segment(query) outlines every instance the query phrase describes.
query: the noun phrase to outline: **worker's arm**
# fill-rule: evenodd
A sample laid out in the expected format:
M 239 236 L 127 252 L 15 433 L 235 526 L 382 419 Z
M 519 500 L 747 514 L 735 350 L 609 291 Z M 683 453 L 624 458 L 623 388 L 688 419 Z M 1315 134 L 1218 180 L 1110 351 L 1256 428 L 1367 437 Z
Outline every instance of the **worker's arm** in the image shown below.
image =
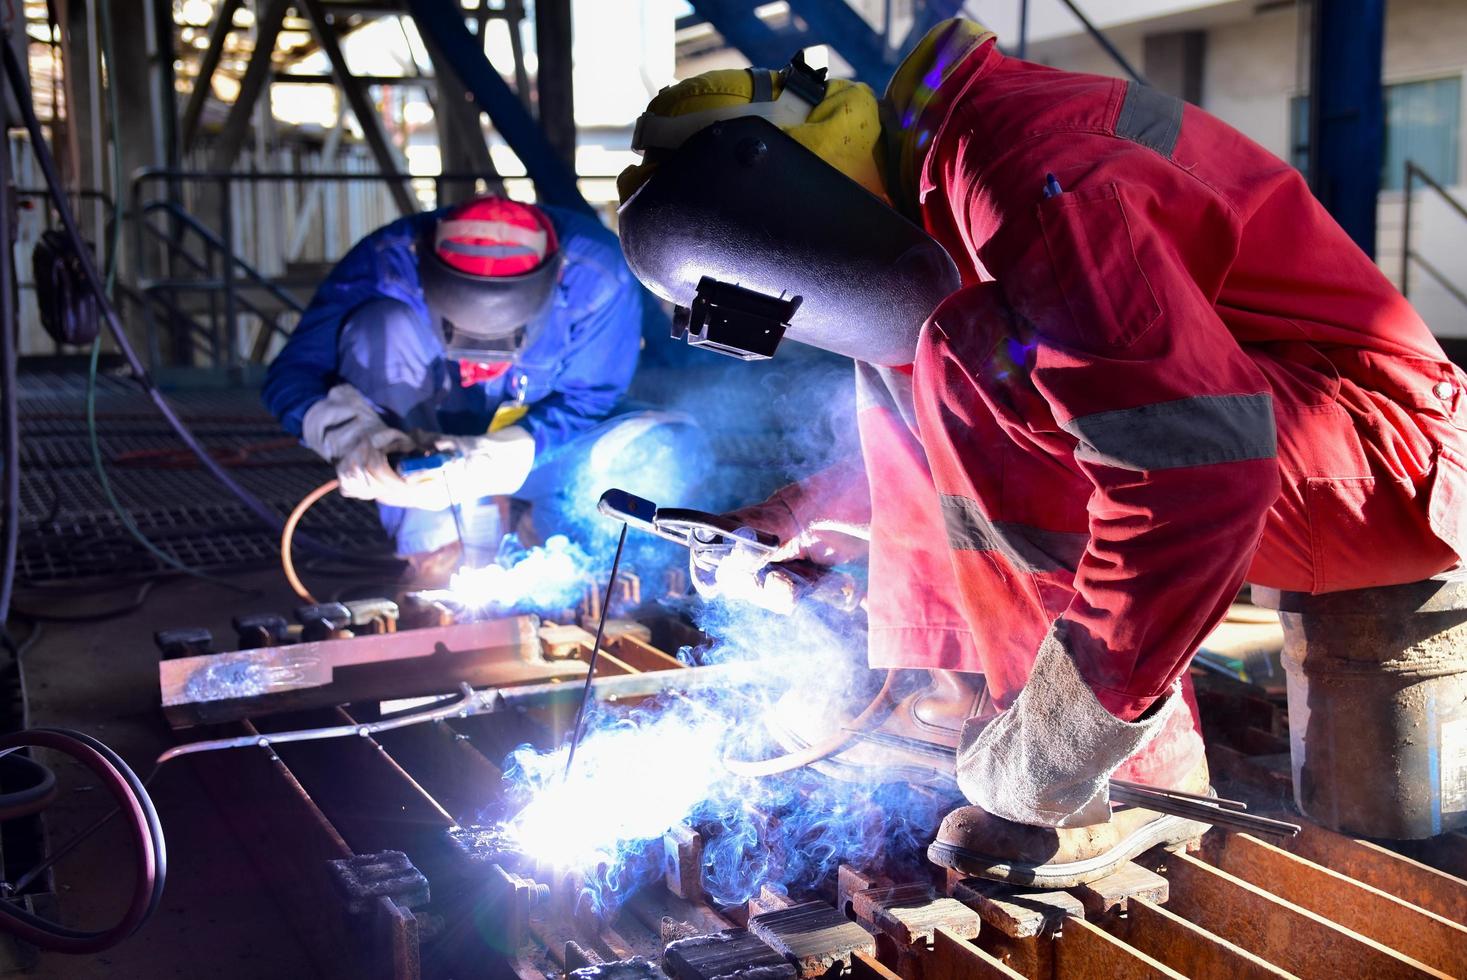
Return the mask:
M 1028 685 L 1011 711 L 969 748 L 967 789 L 978 788 L 979 803 L 1025 823 L 1104 819 L 1105 781 L 1161 724 L 1178 699 L 1175 683 L 1209 629 L 1218 622 L 1245 577 L 1279 488 L 1273 403 L 1269 385 L 1220 319 L 1209 297 L 1232 258 L 1240 222 L 1224 201 L 1149 149 L 1095 137 L 1097 158 L 1109 157 L 1051 199 L 1037 200 L 1038 179 L 1030 180 L 1026 206 L 1037 217 L 1038 249 L 1019 244 L 993 256 L 992 270 L 1020 321 L 1033 331 L 1032 365 L 1027 374 L 1061 430 L 1075 439 L 1074 459 L 1094 488 L 1088 503 L 1089 542 L 1074 574 L 1074 596 L 1040 651 Z M 1039 786 L 1026 804 L 1015 773 L 1027 773 Z
M 414 241 L 434 215 L 430 213 L 400 220 L 363 238 L 342 258 L 316 292 L 282 348 L 268 368 L 262 392 L 263 402 L 289 434 L 301 436 L 306 412 L 345 378 L 339 363 L 339 341 L 345 325 L 356 312 L 385 300 L 401 305 L 404 317 L 425 318 L 418 282 Z M 414 331 L 423 332 L 419 324 L 413 323 Z
M 304 415 L 313 405 L 325 398 L 337 378 L 337 336 L 339 324 L 320 318 L 312 318 L 309 309 L 269 367 L 262 390 L 262 398 L 267 408 L 279 421 L 284 430 L 291 435 L 302 436 Z
M 566 271 L 567 280 L 600 277 L 600 282 L 567 281 L 566 288 L 571 293 L 569 308 L 577 307 L 576 294 L 583 291 L 596 295 L 596 300 L 567 327 L 568 343 L 555 378 L 553 392 L 532 404 L 520 424 L 534 437 L 536 456 L 558 447 L 608 417 L 629 386 L 637 365 L 645 294 L 624 266 L 609 268 L 589 263 L 569 266 Z

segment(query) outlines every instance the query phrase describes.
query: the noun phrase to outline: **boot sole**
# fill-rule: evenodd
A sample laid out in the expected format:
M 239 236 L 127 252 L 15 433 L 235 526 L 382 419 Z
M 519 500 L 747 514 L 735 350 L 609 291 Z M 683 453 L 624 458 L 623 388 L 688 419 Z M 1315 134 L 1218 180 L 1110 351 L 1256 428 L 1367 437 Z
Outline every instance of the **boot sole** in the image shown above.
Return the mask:
M 928 846 L 927 857 L 935 864 L 969 875 L 1001 882 L 1057 889 L 1073 887 L 1107 876 L 1135 857 L 1156 846 L 1173 845 L 1200 837 L 1211 829 L 1211 825 L 1163 814 L 1159 819 L 1139 828 L 1109 851 L 1088 859 L 1062 864 L 1038 864 L 1010 861 L 937 840 Z

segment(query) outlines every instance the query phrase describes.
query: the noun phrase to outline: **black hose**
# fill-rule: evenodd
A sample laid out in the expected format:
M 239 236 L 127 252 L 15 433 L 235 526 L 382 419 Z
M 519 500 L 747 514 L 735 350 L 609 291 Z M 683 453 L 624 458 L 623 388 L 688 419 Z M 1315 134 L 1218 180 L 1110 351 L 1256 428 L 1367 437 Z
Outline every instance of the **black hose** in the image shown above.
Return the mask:
M 67 234 L 75 245 L 84 275 L 98 301 L 107 327 L 137 380 L 145 388 L 154 404 L 176 434 L 209 472 L 267 526 L 278 532 L 283 529 L 284 519 L 235 480 L 202 445 L 181 419 L 148 372 L 126 335 L 117 313 L 107 296 L 105 287 L 90 250 L 85 247 L 31 98 L 31 92 L 17 57 L 9 44 L 0 44 L 0 58 L 31 140 L 32 150 L 44 176 L 55 209 Z M 312 551 L 350 561 L 358 557 L 304 537 L 301 544 Z
M 0 139 L 0 200 L 0 289 L 0 356 L 3 388 L 4 500 L 3 504 L 4 528 L 3 568 L 0 572 L 0 623 L 4 623 L 9 615 L 17 570 L 20 514 L 20 451 L 18 418 L 17 363 L 18 325 L 14 306 L 11 204 L 11 167 L 8 138 Z M 0 45 L 10 50 L 8 40 Z M 0 127 L 0 136 L 4 135 L 4 127 Z M 13 52 L 6 55 L 14 61 Z

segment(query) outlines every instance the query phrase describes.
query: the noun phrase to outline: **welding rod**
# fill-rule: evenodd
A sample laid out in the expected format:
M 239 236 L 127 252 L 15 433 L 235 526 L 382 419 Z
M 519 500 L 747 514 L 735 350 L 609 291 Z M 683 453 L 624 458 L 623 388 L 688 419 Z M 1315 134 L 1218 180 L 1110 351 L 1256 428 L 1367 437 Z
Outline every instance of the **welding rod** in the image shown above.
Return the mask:
M 1238 831 L 1289 837 L 1297 836 L 1302 829 L 1299 825 L 1232 809 L 1225 809 L 1219 804 L 1235 802 L 1213 800 L 1206 802 L 1186 799 L 1176 794 L 1113 781 L 1110 787 L 1110 798 L 1116 802 L 1143 807 L 1147 809 Z
M 1291 837 L 1301 832 L 1298 825 L 1246 813 L 1247 804 L 1243 802 L 1167 789 L 1159 789 L 1121 780 L 1110 780 L 1110 796 L 1113 801 L 1242 831 L 1249 831 Z M 952 760 L 955 751 L 946 745 L 909 737 L 877 732 L 857 732 L 847 729 L 865 740 Z
M 564 777 L 569 777 L 581 735 L 583 719 L 591 694 L 595 672 L 608 615 L 612 601 L 620 563 L 629 527 L 629 523 L 623 522 L 610 572 L 605 596 L 602 603 L 596 632 L 588 662 L 588 671 L 573 725 L 564 773 Z

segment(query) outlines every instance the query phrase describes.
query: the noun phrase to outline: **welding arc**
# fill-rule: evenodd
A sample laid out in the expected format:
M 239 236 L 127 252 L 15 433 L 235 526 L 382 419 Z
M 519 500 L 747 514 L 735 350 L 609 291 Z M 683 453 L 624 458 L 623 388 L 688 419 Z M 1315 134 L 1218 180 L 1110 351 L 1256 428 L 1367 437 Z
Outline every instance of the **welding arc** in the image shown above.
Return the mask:
M 758 778 L 784 773 L 821 761 L 842 750 L 859 737 L 865 727 L 885 717 L 892 707 L 892 692 L 895 685 L 896 670 L 888 670 L 885 680 L 875 698 L 854 719 L 835 734 L 802 750 L 763 760 L 738 760 L 725 757 L 723 764 L 734 775 L 746 778 Z
M 279 548 L 283 573 L 293 591 L 306 602 L 315 605 L 320 603 L 304 585 L 297 573 L 292 555 L 293 542 L 297 526 L 307 510 L 324 497 L 339 487 L 339 480 L 334 478 L 317 487 L 301 499 L 285 520 L 282 528 Z
M 135 856 L 135 879 L 128 908 L 115 925 L 101 931 L 78 930 L 36 915 L 13 902 L 0 902 L 0 930 L 45 950 L 74 954 L 94 953 L 111 947 L 134 934 L 155 911 L 160 903 L 166 878 L 166 848 L 161 824 L 145 787 L 128 765 L 109 747 L 84 733 L 62 729 L 31 729 L 0 737 L 0 752 L 23 747 L 41 747 L 64 753 L 90 770 L 107 787 L 121 811 L 129 817 L 128 828 Z M 34 870 L 8 890 L 12 896 L 18 895 L 35 876 Z
M 602 603 L 597 629 L 588 662 L 588 671 L 572 729 L 564 776 L 569 777 L 581 735 L 583 719 L 590 698 L 595 671 L 619 569 L 620 562 L 629 527 L 627 523 L 623 522 L 608 581 L 606 594 Z

